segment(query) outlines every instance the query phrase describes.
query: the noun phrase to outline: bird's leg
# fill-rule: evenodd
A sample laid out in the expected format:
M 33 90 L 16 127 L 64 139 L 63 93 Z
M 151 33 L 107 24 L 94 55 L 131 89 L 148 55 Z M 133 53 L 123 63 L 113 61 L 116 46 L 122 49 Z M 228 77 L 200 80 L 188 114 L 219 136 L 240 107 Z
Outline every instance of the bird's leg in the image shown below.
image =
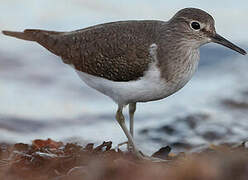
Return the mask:
M 130 133 L 133 138 L 134 138 L 134 114 L 136 110 L 136 103 L 130 103 L 129 106 L 129 115 L 130 123 L 129 121 L 130 125 Z M 131 151 L 132 151 L 133 148 L 129 142 L 128 144 L 128 150 Z
M 130 127 L 129 131 L 132 137 L 134 137 L 134 115 L 136 108 L 136 103 L 130 103 L 129 106 L 129 114 L 130 122 L 129 120 L 130 126 Z M 119 144 L 118 143 L 118 148 L 123 145 L 126 144 L 127 144 L 127 149 L 130 153 L 131 152 L 133 148 L 132 148 L 131 144 L 127 141 L 124 142 Z
M 147 160 L 155 162 L 164 162 L 164 160 L 158 158 L 150 157 L 145 155 L 137 149 L 137 148 L 133 140 L 133 138 L 131 134 L 128 130 L 125 123 L 125 119 L 122 113 L 123 107 L 124 106 L 119 106 L 116 114 L 116 119 L 120 125 L 125 134 L 128 139 L 128 145 L 129 143 L 132 147 L 132 151 L 139 159 L 143 160 Z M 131 114 L 133 114 L 130 116 L 133 116 L 135 109 L 136 104 L 132 105 L 131 105 L 133 109 L 131 110 L 133 110 Z
M 129 143 L 132 147 L 133 151 L 138 157 L 142 156 L 142 155 L 138 150 L 136 147 L 136 145 L 134 143 L 132 136 L 128 130 L 125 123 L 125 119 L 122 113 L 123 107 L 124 106 L 118 106 L 118 109 L 116 115 L 116 119 L 121 127 L 125 134 L 128 139 L 128 145 Z

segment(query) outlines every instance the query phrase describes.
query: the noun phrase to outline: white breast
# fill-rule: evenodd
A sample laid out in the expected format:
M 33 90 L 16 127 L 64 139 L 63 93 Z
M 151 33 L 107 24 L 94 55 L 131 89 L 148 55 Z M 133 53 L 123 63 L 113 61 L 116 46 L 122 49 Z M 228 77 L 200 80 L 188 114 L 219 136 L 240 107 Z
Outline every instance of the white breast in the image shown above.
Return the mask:
M 189 71 L 177 80 L 179 82 L 167 82 L 161 78 L 161 74 L 159 69 L 157 66 L 156 51 L 157 47 L 155 43 L 150 46 L 150 53 L 153 59 L 153 61 L 150 65 L 148 70 L 146 71 L 144 76 L 137 80 L 126 82 L 119 82 L 113 81 L 103 78 L 94 76 L 80 71 L 76 71 L 80 77 L 87 85 L 108 96 L 114 100 L 117 104 L 121 105 L 125 105 L 134 102 L 144 102 L 161 99 L 166 97 L 172 94 L 179 89 L 185 85 L 192 76 L 197 66 L 197 64 L 192 65 L 192 67 L 189 67 Z M 198 58 L 193 56 L 190 58 Z
M 77 71 L 78 74 L 83 81 L 88 85 L 113 99 L 117 104 L 121 105 L 125 105 L 132 102 L 143 102 L 160 99 L 166 96 L 169 87 L 166 84 L 160 77 L 160 73 L 158 69 L 158 68 L 153 65 L 147 72 L 145 76 L 139 79 L 134 81 L 124 82 L 117 82 L 98 77 L 93 76 L 86 73 Z

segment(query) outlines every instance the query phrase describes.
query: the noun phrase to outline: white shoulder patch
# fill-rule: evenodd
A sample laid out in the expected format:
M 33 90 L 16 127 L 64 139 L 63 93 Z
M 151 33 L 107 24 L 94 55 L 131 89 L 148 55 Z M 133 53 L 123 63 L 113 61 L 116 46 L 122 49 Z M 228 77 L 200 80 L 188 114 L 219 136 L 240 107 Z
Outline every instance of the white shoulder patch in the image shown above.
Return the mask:
M 153 56 L 153 58 L 157 56 L 157 50 L 158 46 L 154 43 L 152 44 L 151 44 L 149 48 L 149 52 L 151 56 L 152 58 Z

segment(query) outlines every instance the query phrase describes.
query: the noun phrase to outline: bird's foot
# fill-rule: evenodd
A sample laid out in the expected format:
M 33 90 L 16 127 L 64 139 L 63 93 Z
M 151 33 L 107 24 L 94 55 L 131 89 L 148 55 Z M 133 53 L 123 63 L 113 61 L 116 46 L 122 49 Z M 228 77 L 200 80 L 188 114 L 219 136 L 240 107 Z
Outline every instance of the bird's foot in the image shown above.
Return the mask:
M 138 158 L 136 159 L 142 160 L 156 162 L 167 162 L 168 160 L 163 159 L 151 156 L 145 155 L 142 151 L 136 150 L 138 149 L 132 148 L 134 147 L 127 142 L 129 141 L 124 141 L 126 142 L 119 143 L 116 148 L 119 149 L 120 149 L 121 146 L 126 145 L 127 145 L 127 151 L 133 153 L 133 155 L 134 155 Z
M 140 151 L 134 151 L 133 153 L 136 155 L 139 160 L 151 161 L 152 162 L 168 162 L 168 160 L 163 159 L 151 156 L 146 155 Z
M 129 152 L 133 152 L 133 148 L 131 144 L 129 143 L 127 142 L 129 141 L 124 141 L 126 142 L 119 143 L 116 148 L 119 149 L 120 149 L 121 146 L 126 145 L 127 145 L 127 151 Z

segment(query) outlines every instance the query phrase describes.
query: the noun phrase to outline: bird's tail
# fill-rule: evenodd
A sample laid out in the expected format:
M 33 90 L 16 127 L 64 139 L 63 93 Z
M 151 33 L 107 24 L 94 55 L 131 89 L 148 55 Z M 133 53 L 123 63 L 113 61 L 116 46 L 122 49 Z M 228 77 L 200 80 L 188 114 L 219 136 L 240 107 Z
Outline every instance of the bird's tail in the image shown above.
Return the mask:
M 35 29 L 27 29 L 25 30 L 24 31 L 24 32 L 7 31 L 3 31 L 1 32 L 5 35 L 14 37 L 20 39 L 31 41 L 38 41 L 42 38 L 47 35 L 60 34 L 61 32 L 50 31 Z
M 2 31 L 2 33 L 8 36 L 9 36 L 24 40 L 33 41 L 37 42 L 44 47 L 53 53 L 59 56 L 63 55 L 64 52 L 62 51 L 60 46 L 63 46 L 58 42 L 63 40 L 61 38 L 59 35 L 63 34 L 64 32 L 49 31 L 45 30 L 35 29 L 27 29 L 22 32 L 8 31 Z

